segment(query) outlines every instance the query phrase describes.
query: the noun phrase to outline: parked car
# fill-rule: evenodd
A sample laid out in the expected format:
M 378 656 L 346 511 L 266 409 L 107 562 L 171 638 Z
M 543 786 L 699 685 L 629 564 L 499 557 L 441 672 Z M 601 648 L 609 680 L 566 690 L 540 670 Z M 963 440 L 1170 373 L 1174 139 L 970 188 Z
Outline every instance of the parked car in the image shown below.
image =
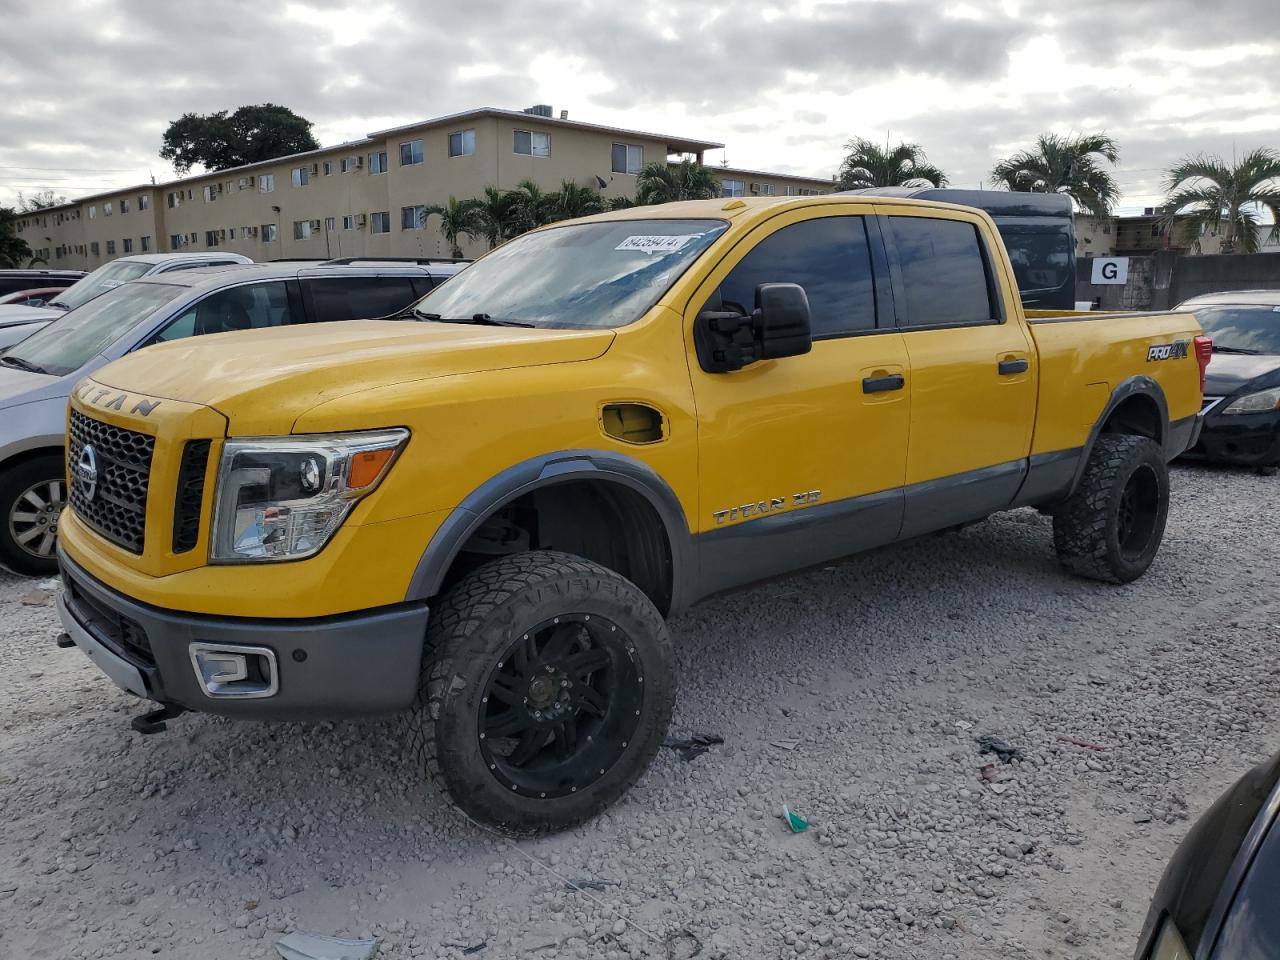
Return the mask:
M 16 292 L 28 289 L 52 286 L 66 287 L 73 284 L 85 276 L 84 271 L 46 269 L 42 268 L 19 268 L 15 269 L 0 269 L 0 298 Z
M 67 289 L 66 285 L 52 287 L 35 287 L 14 292 L 0 297 L 0 306 L 23 306 L 36 307 L 43 306 Z
M 1207 369 L 1204 402 L 1204 423 L 1199 442 L 1186 454 L 1190 457 L 1253 466 L 1266 475 L 1275 473 L 1280 465 L 1280 290 L 1258 290 L 1207 294 L 1180 303 L 1174 310 L 1193 313 L 1213 340 L 1213 357 Z
M 64 313 L 123 283 L 149 275 L 203 267 L 252 262 L 250 258 L 239 254 L 216 252 L 201 253 L 151 254 L 132 255 L 112 260 L 80 279 L 44 306 L 0 306 L 0 351 L 29 336 Z
M 387 316 L 402 310 L 460 268 L 460 264 L 311 266 L 239 264 L 164 272 L 120 285 L 68 312 L 0 356 L 0 542 L 0 563 L 24 573 L 48 573 L 57 569 L 54 553 L 59 516 L 66 501 L 64 450 L 67 398 L 75 382 L 112 360 L 149 345 L 227 331 Z
M 1228 789 L 1190 829 L 1162 875 L 1150 906 L 1134 960 L 1271 960 L 1280 955 L 1280 911 L 1276 910 L 1277 893 L 1280 889 L 1280 825 L 1276 824 L 1280 806 L 1280 753 L 1254 768 Z
M 259 330 L 144 350 L 83 378 L 71 396 L 70 498 L 61 528 L 61 617 L 68 636 L 120 687 L 164 705 L 145 725 L 190 709 L 250 718 L 372 713 L 406 709 L 405 746 L 472 817 L 520 832 L 565 828 L 599 812 L 634 784 L 661 745 L 675 697 L 677 657 L 663 617 L 717 592 L 1028 504 L 1051 511 L 1059 562 L 1076 575 L 1119 583 L 1139 578 L 1157 555 L 1170 502 L 1167 462 L 1195 441 L 1208 343 L 1190 314 L 1025 315 L 1004 246 L 990 217 L 980 210 L 919 200 L 830 196 L 699 201 L 640 207 L 550 226 L 509 241 L 415 305 L 420 324 L 366 322 L 280 334 Z

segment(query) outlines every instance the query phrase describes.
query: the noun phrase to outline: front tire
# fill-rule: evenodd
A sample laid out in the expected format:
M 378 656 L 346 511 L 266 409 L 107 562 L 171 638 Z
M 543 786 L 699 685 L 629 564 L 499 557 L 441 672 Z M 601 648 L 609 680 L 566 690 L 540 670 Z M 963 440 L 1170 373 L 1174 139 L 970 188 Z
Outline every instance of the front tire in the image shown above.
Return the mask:
M 65 463 L 59 454 L 45 454 L 24 461 L 0 475 L 0 561 L 18 573 L 32 575 L 49 575 L 57 572 L 56 535 L 58 520 L 66 501 Z
M 469 817 L 514 833 L 541 833 L 568 828 L 600 812 L 627 791 L 650 764 L 666 733 L 675 697 L 675 658 L 672 640 L 659 611 L 635 585 L 614 572 L 576 556 L 539 550 L 502 558 L 477 569 L 454 586 L 431 613 L 417 705 L 407 716 L 408 740 L 417 747 L 432 777 Z
M 1059 560 L 1066 569 L 1081 577 L 1126 584 L 1140 577 L 1150 566 L 1162 541 L 1169 505 L 1168 470 L 1159 445 L 1149 438 L 1131 435 L 1105 434 L 1097 438 L 1081 481 L 1074 493 L 1054 512 L 1054 543 Z

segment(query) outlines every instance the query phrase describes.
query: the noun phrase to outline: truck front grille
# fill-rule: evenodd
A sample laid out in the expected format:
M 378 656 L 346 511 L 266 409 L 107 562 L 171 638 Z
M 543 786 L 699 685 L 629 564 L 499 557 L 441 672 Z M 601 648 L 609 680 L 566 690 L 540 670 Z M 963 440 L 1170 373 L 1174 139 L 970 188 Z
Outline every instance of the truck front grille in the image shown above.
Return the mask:
M 79 518 L 107 539 L 136 554 L 142 554 L 145 543 L 145 521 L 150 471 L 155 442 L 152 436 L 121 428 L 86 416 L 73 409 L 71 413 L 68 452 L 68 471 L 71 504 Z M 79 468 L 87 447 L 91 447 L 96 465 L 96 483 L 89 485 Z

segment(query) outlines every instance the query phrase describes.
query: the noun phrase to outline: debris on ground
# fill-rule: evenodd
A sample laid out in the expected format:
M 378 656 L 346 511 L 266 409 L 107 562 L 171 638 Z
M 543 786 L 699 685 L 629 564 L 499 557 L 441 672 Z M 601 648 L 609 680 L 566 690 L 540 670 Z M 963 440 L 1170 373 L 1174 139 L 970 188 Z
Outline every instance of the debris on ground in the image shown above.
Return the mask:
M 696 734 L 686 738 L 667 737 L 663 743 L 664 747 L 677 750 L 682 761 L 688 762 L 709 751 L 711 746 L 721 745 L 725 742 L 723 737 L 717 734 Z
M 1103 745 L 1071 736 L 1061 735 L 1057 737 L 1058 741 L 1070 744 L 1094 751 L 1105 751 L 1109 748 Z
M 565 882 L 565 889 L 572 890 L 587 889 L 599 892 L 605 891 L 608 887 L 615 886 L 620 886 L 620 881 L 607 879 L 602 880 L 598 879 L 587 879 L 571 879 Z
M 800 739 L 796 738 L 781 738 L 771 742 L 771 746 L 790 751 L 794 751 L 801 743 Z
M 995 753 L 1002 763 L 1009 763 L 1015 760 L 1021 761 L 1024 757 L 1022 751 L 1001 738 L 991 735 L 984 735 L 976 739 L 982 754 Z
M 801 833 L 808 829 L 810 825 L 809 821 L 791 810 L 788 805 L 784 803 L 782 807 L 782 817 L 793 833 Z
M 983 781 L 993 781 L 995 777 L 996 764 L 990 762 L 982 765 L 979 769 L 979 779 Z
M 485 949 L 488 945 L 487 941 L 482 941 L 477 944 L 466 947 L 461 951 L 463 955 L 474 955 Z
M 276 941 L 275 947 L 282 960 L 369 960 L 373 955 L 378 943 L 377 939 L 346 939 L 299 931 L 285 935 Z

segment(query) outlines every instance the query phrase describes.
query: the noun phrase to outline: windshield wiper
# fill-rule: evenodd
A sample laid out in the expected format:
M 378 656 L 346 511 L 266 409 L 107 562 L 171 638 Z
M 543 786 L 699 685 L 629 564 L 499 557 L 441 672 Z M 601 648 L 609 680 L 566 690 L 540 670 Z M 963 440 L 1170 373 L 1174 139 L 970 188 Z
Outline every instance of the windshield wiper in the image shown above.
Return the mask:
M 45 368 L 17 356 L 5 354 L 0 356 L 0 363 L 30 372 L 41 374 L 49 374 Z
M 439 314 L 416 312 L 416 316 L 421 319 L 436 322 L 512 327 L 534 328 L 534 324 L 516 320 L 495 318 L 486 313 L 478 313 L 468 317 L 445 318 Z
M 1223 353 L 1249 355 L 1257 355 L 1261 352 L 1256 350 L 1226 346 L 1221 346 L 1215 343 L 1212 349 L 1214 353 Z

